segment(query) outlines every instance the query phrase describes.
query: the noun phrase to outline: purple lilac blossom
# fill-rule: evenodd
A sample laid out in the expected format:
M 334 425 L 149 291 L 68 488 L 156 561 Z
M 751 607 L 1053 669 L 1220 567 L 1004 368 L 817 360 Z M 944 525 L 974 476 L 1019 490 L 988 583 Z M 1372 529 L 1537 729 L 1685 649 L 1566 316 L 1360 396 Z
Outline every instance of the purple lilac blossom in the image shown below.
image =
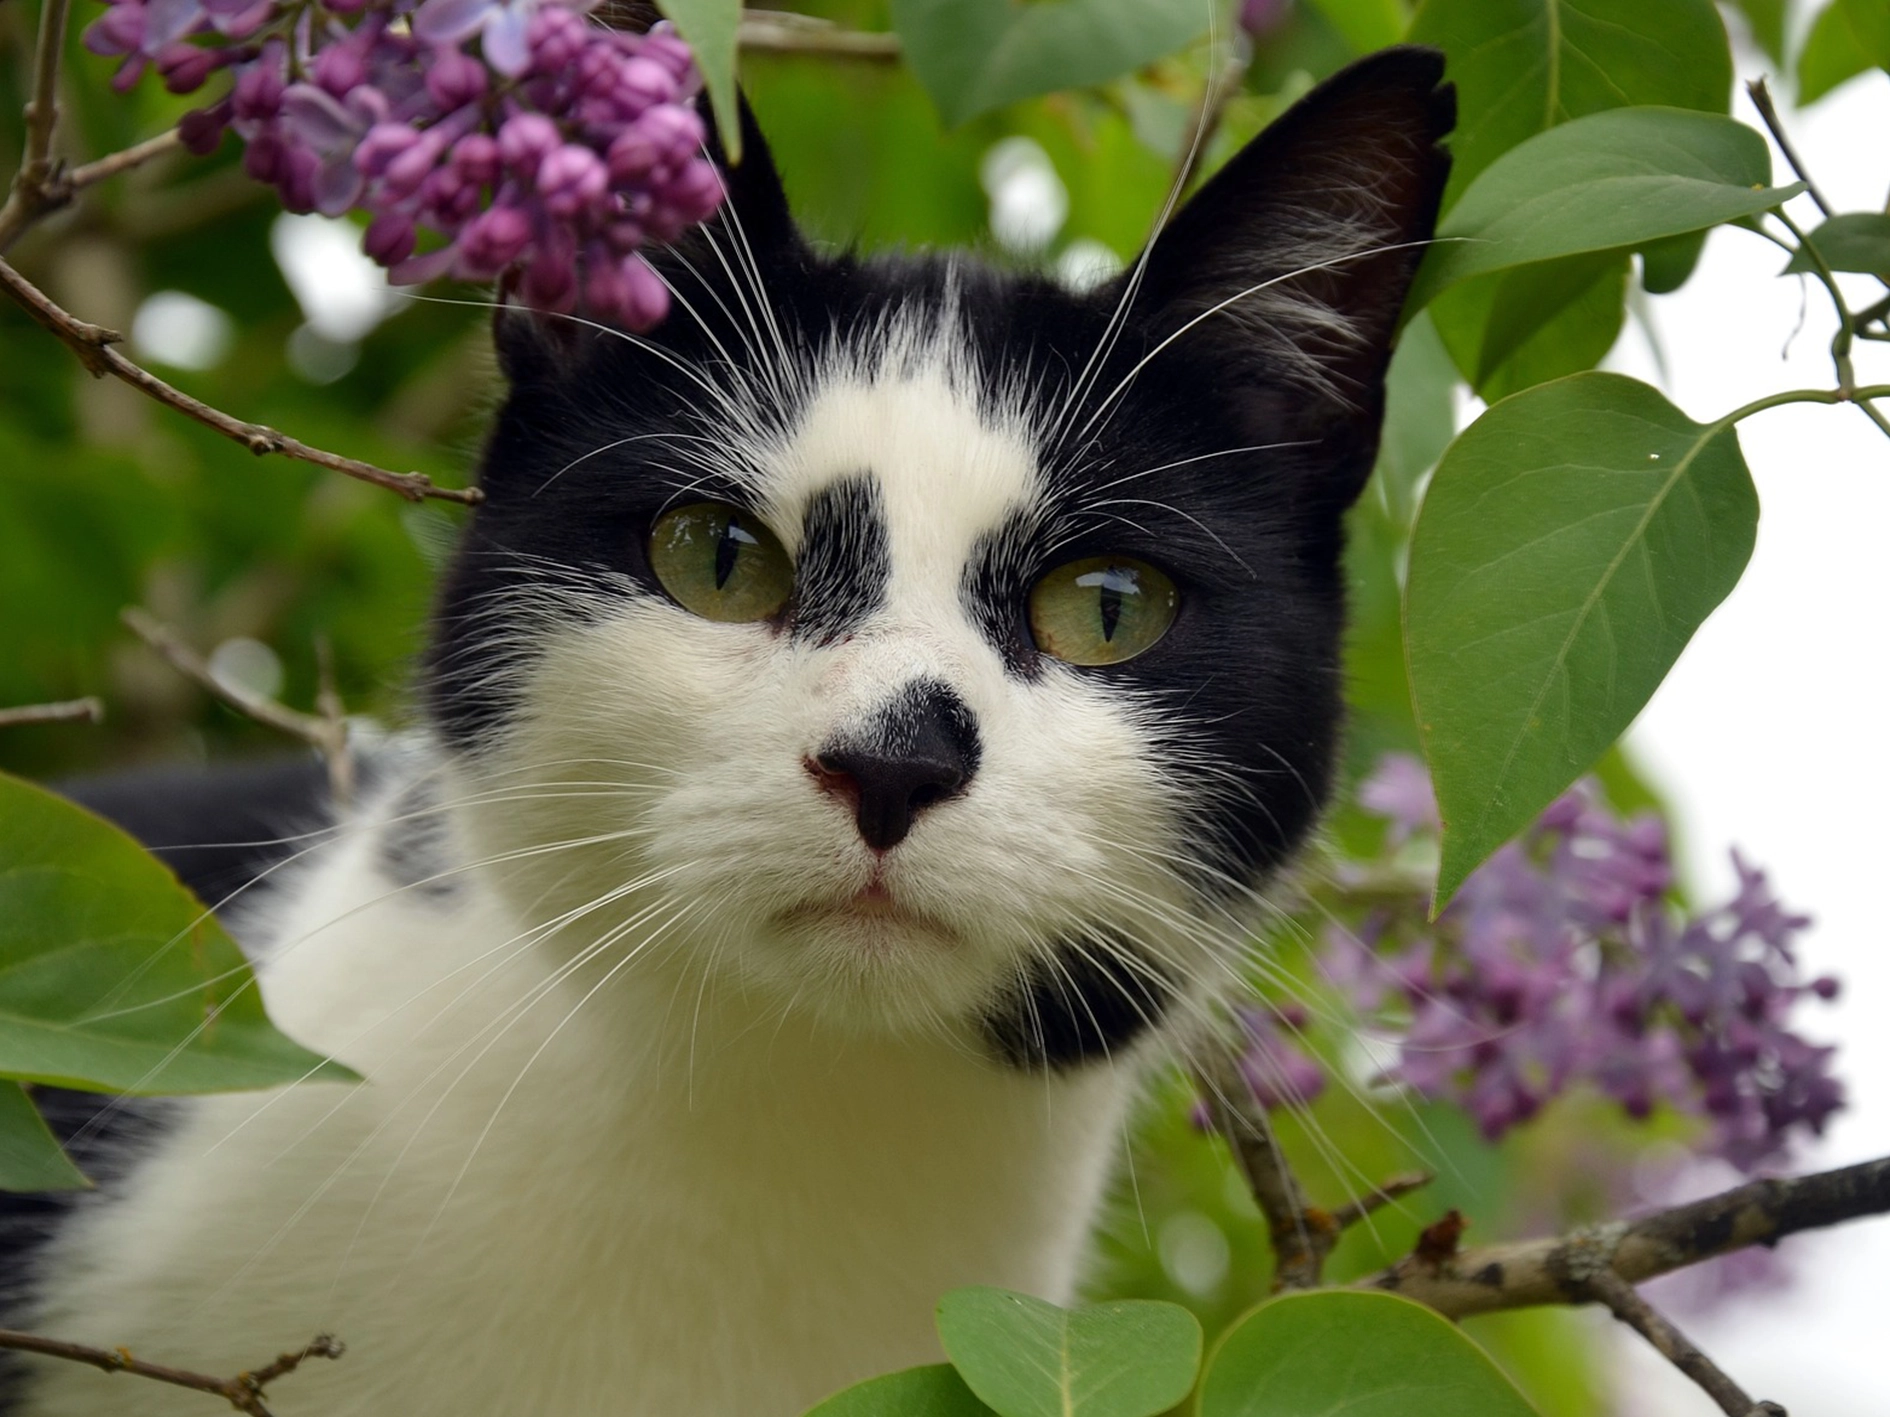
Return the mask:
M 586 19 L 590 0 L 111 0 L 85 33 L 85 45 L 97 54 L 123 57 L 113 84 L 125 90 L 153 66 L 172 92 L 196 92 L 218 68 L 233 71 L 229 93 L 179 122 L 186 147 L 208 153 L 230 129 L 245 143 L 245 171 L 274 187 L 290 212 L 363 213 L 370 218 L 362 248 L 401 284 L 447 276 L 500 283 L 502 292 L 542 311 L 584 313 L 642 331 L 668 313 L 669 291 L 641 253 L 650 242 L 667 243 L 714 213 L 724 196 L 720 176 L 702 152 L 705 131 L 692 103 L 701 85 L 689 49 L 663 24 L 644 36 L 608 30 Z
M 1423 898 L 1376 908 L 1347 932 L 1334 930 L 1325 950 L 1328 974 L 1364 1018 L 1391 1031 L 1398 1053 L 1387 1079 L 1464 1107 L 1492 1141 L 1537 1114 L 1550 1099 L 1579 1086 L 1600 1091 L 1637 1119 L 1664 1105 L 1704 1121 L 1704 1148 L 1748 1172 L 1779 1157 L 1797 1133 L 1820 1134 L 1845 1097 L 1830 1069 L 1835 1049 L 1810 1043 L 1790 1026 L 1792 1012 L 1807 995 L 1829 1000 L 1839 989 L 1833 977 L 1803 978 L 1796 939 L 1811 921 L 1779 903 L 1763 873 L 1732 853 L 1739 888 L 1726 904 L 1687 916 L 1670 899 L 1673 875 L 1665 826 L 1652 813 L 1621 820 L 1586 782 L 1556 801 L 1529 830 L 1474 872 L 1436 922 L 1426 923 Z M 1420 761 L 1389 754 L 1359 789 L 1360 804 L 1386 820 L 1389 850 L 1438 833 L 1436 806 Z M 1267 1077 L 1288 1076 L 1311 1063 L 1278 1031 L 1248 1030 Z

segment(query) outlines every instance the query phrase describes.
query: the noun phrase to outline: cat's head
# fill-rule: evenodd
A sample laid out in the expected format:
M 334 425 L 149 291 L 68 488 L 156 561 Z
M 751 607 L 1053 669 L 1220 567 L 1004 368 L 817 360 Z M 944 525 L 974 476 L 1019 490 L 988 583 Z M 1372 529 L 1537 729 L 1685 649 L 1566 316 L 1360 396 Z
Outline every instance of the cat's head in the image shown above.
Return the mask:
M 1253 894 L 1309 830 L 1328 790 L 1341 714 L 1341 520 L 1373 465 L 1394 323 L 1437 212 L 1453 105 L 1436 53 L 1404 48 L 1369 58 L 1321 86 L 1221 169 L 1119 279 L 1081 295 L 956 256 L 867 260 L 818 254 L 797 233 L 761 135 L 750 131 L 724 214 L 658 263 L 676 295 L 669 320 L 647 338 L 506 312 L 497 331 L 511 390 L 489 443 L 479 508 L 442 597 L 429 679 L 433 715 L 467 785 L 490 799 L 471 819 L 521 911 L 615 961 L 639 950 L 865 1026 L 941 1027 L 1015 1064 L 1062 1067 L 1130 1045 L 1153 1019 L 1227 980 Z

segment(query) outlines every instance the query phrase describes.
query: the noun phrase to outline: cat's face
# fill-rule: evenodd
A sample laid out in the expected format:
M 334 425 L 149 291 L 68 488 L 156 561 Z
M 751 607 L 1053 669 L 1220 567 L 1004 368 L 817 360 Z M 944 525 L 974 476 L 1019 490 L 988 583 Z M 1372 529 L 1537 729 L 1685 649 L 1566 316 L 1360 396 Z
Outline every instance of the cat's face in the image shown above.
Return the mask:
M 1370 469 L 1392 322 L 1436 209 L 1450 109 L 1434 56 L 1403 50 L 1342 74 L 1235 160 L 1169 227 L 1144 269 L 1082 297 L 952 259 L 860 263 L 816 257 L 795 235 L 758 133 L 731 184 L 731 213 L 665 265 L 677 310 L 644 341 L 506 316 L 500 343 L 514 387 L 488 451 L 481 507 L 444 597 L 433 664 L 434 713 L 471 786 L 494 799 L 471 818 L 517 905 L 535 922 L 565 921 L 555 947 L 631 962 L 639 951 L 863 1027 L 941 1028 L 1015 1064 L 1067 1066 L 1129 1045 L 1168 1009 L 1227 983 L 1249 896 L 1306 832 L 1326 791 L 1339 716 L 1340 516 Z

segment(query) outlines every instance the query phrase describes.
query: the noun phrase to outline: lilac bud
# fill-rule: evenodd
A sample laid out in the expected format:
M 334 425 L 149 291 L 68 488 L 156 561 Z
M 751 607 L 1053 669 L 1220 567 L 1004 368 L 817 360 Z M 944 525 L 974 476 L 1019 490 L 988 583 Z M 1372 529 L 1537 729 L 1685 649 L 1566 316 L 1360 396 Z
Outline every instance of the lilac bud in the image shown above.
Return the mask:
M 182 115 L 177 125 L 180 139 L 185 149 L 198 156 L 206 156 L 216 150 L 232 117 L 232 104 L 228 98 L 208 108 L 193 110 Z
M 607 154 L 609 176 L 615 186 L 627 187 L 639 184 L 654 170 L 664 152 L 650 134 L 646 133 L 640 123 L 633 123 L 612 141 Z
M 635 117 L 656 106 L 672 104 L 677 96 L 676 78 L 667 68 L 651 59 L 641 57 L 631 59 L 618 68 L 616 76 L 615 97 L 628 116 Z
M 542 250 L 528 265 L 520 284 L 520 292 L 526 303 L 538 309 L 562 313 L 568 312 L 575 307 L 577 290 L 571 260 L 557 253 Z
M 689 48 L 665 22 L 644 36 L 639 51 L 640 56 L 654 61 L 666 68 L 674 79 L 680 83 L 694 71 L 694 58 Z
M 156 64 L 165 86 L 172 93 L 181 94 L 193 92 L 201 86 L 215 70 L 228 61 L 223 51 L 194 45 L 180 41 L 164 46 L 157 55 Z
M 395 213 L 383 213 L 370 224 L 363 238 L 362 247 L 365 253 L 383 267 L 391 267 L 404 260 L 413 252 L 416 242 L 416 231 L 412 220 Z
M 536 175 L 536 185 L 548 213 L 556 217 L 567 219 L 575 217 L 600 200 L 608 189 L 608 173 L 602 161 L 589 149 L 572 143 L 558 148 L 544 158 Z
M 507 119 L 498 132 L 499 152 L 507 167 L 522 178 L 530 178 L 549 154 L 559 146 L 561 139 L 556 125 L 547 117 L 534 113 L 523 113 Z
M 85 28 L 83 40 L 86 50 L 101 56 L 112 56 L 133 53 L 141 49 L 146 29 L 146 13 L 143 5 L 128 1 L 114 5 Z
M 645 234 L 640 224 L 626 217 L 612 221 L 604 230 L 604 239 L 614 253 L 620 256 L 633 253 L 644 244 Z
M 458 243 L 460 253 L 459 274 L 470 279 L 491 279 L 518 258 L 529 246 L 533 235 L 529 219 L 515 207 L 502 205 L 493 207 L 470 221 L 461 233 Z
M 277 166 L 276 184 L 283 207 L 292 213 L 301 214 L 315 211 L 318 204 L 317 184 L 320 173 L 320 162 L 315 154 L 299 146 L 285 145 Z
M 237 79 L 231 95 L 235 116 L 240 119 L 252 121 L 273 119 L 279 113 L 285 86 L 284 77 L 277 66 L 271 63 L 267 54 L 264 60 L 245 69 Z
M 631 331 L 642 332 L 652 329 L 664 319 L 669 309 L 669 292 L 651 267 L 639 256 L 631 256 L 622 262 L 620 269 L 625 288 L 621 306 L 621 320 Z
M 705 134 L 702 122 L 693 110 L 673 104 L 666 104 L 647 111 L 637 121 L 637 127 L 643 131 L 659 153 L 658 162 L 674 167 L 678 167 L 696 157 L 703 145 Z
M 704 159 L 695 159 L 686 165 L 682 170 L 662 191 L 663 200 L 684 223 L 693 224 L 703 221 L 715 212 L 724 197 L 724 188 L 719 174 L 713 164 Z
M 1239 26 L 1255 39 L 1263 39 L 1274 34 L 1290 19 L 1293 8 L 1292 0 L 1243 0 L 1238 19 Z
M 460 140 L 451 151 L 450 160 L 456 173 L 467 183 L 484 186 L 494 184 L 499 180 L 502 170 L 499 146 L 496 140 L 484 133 L 473 133 Z
M 259 0 L 256 3 L 223 15 L 213 15 L 213 23 L 217 31 L 228 38 L 238 40 L 247 39 L 261 29 L 276 15 L 276 0 Z
M 464 52 L 454 49 L 447 49 L 436 53 L 426 71 L 425 83 L 428 94 L 442 111 L 450 112 L 481 99 L 487 90 L 487 71 L 485 66 Z
M 383 176 L 392 162 L 421 143 L 422 135 L 407 124 L 394 122 L 373 125 L 355 149 L 353 160 L 357 170 L 370 179 Z
M 381 179 L 385 193 L 395 200 L 400 200 L 415 193 L 434 169 L 439 159 L 439 143 L 430 135 L 420 135 L 419 140 L 395 156 L 387 163 Z
M 465 181 L 451 165 L 441 165 L 430 172 L 420 187 L 420 200 L 437 226 L 454 231 L 478 209 L 481 193 L 478 185 Z
M 368 0 L 322 0 L 324 8 L 336 14 L 345 15 L 359 12 L 366 4 Z
M 527 28 L 527 45 L 532 57 L 532 71 L 538 74 L 555 75 L 562 73 L 574 63 L 586 44 L 587 29 L 584 22 L 572 9 L 554 5 L 541 7 L 533 16 Z
M 354 44 L 336 43 L 327 46 L 316 55 L 311 72 L 314 83 L 337 99 L 343 98 L 367 80 L 367 65 L 365 57 Z
M 243 166 L 246 173 L 258 182 L 275 183 L 281 169 L 284 150 L 281 140 L 272 132 L 265 130 L 250 138 L 243 154 Z

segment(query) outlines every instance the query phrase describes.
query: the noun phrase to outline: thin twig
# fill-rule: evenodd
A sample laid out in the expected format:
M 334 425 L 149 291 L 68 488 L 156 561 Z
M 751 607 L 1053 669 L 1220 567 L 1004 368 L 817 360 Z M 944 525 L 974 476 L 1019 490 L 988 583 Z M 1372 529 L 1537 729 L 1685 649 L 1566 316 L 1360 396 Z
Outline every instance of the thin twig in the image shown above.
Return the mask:
M 0 208 L 0 252 L 42 212 L 47 190 L 60 169 L 52 149 L 59 116 L 57 97 L 60 62 L 66 30 L 70 0 L 43 0 L 35 51 L 34 86 L 24 110 L 25 133 L 21 165 L 12 182 L 5 205 Z
M 1281 1149 L 1268 1116 L 1239 1075 L 1232 1053 L 1217 1049 L 1214 1061 L 1199 1072 L 1196 1083 L 1211 1112 L 1215 1128 L 1228 1144 L 1267 1225 L 1275 1260 L 1273 1286 L 1275 1290 L 1316 1288 L 1321 1282 L 1324 1264 L 1344 1233 L 1384 1206 L 1434 1180 L 1429 1173 L 1408 1173 L 1388 1179 L 1371 1195 L 1358 1198 L 1330 1211 L 1309 1203 L 1296 1174 Z
M 315 640 L 318 678 L 316 701 L 317 710 L 328 729 L 332 749 L 324 749 L 324 759 L 328 772 L 332 799 L 338 807 L 348 807 L 354 800 L 356 776 L 344 705 L 335 683 L 332 650 L 327 635 L 318 635 Z
M 101 700 L 94 696 L 75 700 L 5 708 L 0 708 L 0 729 L 19 726 L 74 722 L 100 723 L 106 714 Z
M 1582 1284 L 1603 1267 L 1630 1284 L 1754 1245 L 1772 1245 L 1787 1235 L 1890 1211 L 1890 1156 L 1873 1161 L 1805 1177 L 1756 1181 L 1709 1198 L 1634 1219 L 1580 1229 L 1566 1235 L 1413 1255 L 1359 1282 L 1361 1287 L 1392 1290 L 1453 1318 L 1507 1309 L 1587 1302 Z
M 228 706 L 259 723 L 300 740 L 317 749 L 328 763 L 347 752 L 345 720 L 303 713 L 219 677 L 204 658 L 188 645 L 174 630 L 138 607 L 127 607 L 120 612 L 123 623 L 176 670 Z
M 91 1365 L 109 1373 L 125 1372 L 155 1381 L 223 1397 L 235 1410 L 257 1417 L 271 1417 L 263 1402 L 267 1385 L 313 1358 L 339 1359 L 345 1347 L 331 1335 L 320 1335 L 301 1351 L 285 1353 L 263 1367 L 227 1379 L 139 1360 L 123 1348 L 109 1350 L 0 1328 L 0 1347 Z
M 246 447 L 257 456 L 275 454 L 319 466 L 394 491 L 414 502 L 431 498 L 471 505 L 484 499 L 478 488 L 442 488 L 421 472 L 395 473 L 358 460 L 314 448 L 265 425 L 241 421 L 175 388 L 125 357 L 114 347 L 124 338 L 115 331 L 80 320 L 55 303 L 4 260 L 0 258 L 0 287 L 40 324 L 67 345 L 95 377 L 110 375 Z
M 1756 1403 L 1692 1341 L 1621 1278 L 1605 1268 L 1584 1282 L 1590 1298 L 1610 1309 L 1617 1319 L 1635 1329 L 1664 1357 L 1711 1396 L 1729 1417 L 1786 1417 L 1784 1410 L 1774 1403 Z
M 784 12 L 745 11 L 737 34 L 740 47 L 747 51 L 895 62 L 902 52 L 897 34 L 848 30 L 813 17 Z
M 1746 86 L 1748 94 L 1755 108 L 1789 165 L 1806 187 L 1806 192 L 1827 218 L 1833 215 L 1833 210 L 1813 180 L 1787 136 L 1771 97 L 1764 76 L 1748 82 Z
M 1266 1223 L 1275 1260 L 1273 1286 L 1275 1290 L 1313 1288 L 1320 1282 L 1324 1259 L 1338 1239 L 1339 1230 L 1332 1216 L 1309 1205 L 1294 1171 L 1281 1151 L 1265 1109 L 1251 1100 L 1251 1091 L 1240 1077 L 1231 1054 L 1217 1048 L 1212 1068 L 1204 1067 L 1198 1077 L 1199 1088 L 1211 1112 L 1215 1129 L 1227 1142 Z

